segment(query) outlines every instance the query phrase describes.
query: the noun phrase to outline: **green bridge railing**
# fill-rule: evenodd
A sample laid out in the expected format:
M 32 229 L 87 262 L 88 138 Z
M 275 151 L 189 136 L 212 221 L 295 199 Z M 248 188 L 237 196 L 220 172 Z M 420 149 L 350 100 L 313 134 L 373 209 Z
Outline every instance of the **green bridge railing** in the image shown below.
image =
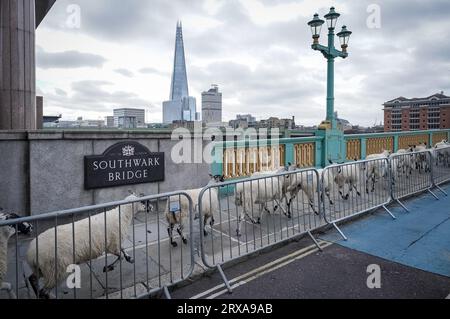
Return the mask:
M 212 173 L 216 175 L 224 175 L 226 179 L 235 179 L 247 177 L 256 172 L 273 170 L 289 164 L 302 168 L 315 167 L 319 168 L 328 165 L 328 157 L 326 143 L 330 143 L 326 136 L 319 136 L 256 140 L 245 140 L 217 142 L 214 146 L 214 162 L 212 166 Z M 382 153 L 385 149 L 395 153 L 400 149 L 406 149 L 410 145 L 416 145 L 423 143 L 432 146 L 441 141 L 449 139 L 450 130 L 430 130 L 426 131 L 392 132 L 380 133 L 343 135 L 342 139 L 338 139 L 332 143 L 343 143 L 339 149 L 346 153 L 340 156 L 348 161 L 364 159 L 371 154 Z

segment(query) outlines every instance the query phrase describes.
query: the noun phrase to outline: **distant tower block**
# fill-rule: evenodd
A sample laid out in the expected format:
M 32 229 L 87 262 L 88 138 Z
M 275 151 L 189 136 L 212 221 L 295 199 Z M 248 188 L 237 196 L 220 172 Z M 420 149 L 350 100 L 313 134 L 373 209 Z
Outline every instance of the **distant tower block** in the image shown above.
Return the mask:
M 0 46 L 1 50 L 0 59 L 1 66 L 0 71 L 0 130 L 23 129 L 35 129 L 36 127 L 35 64 L 35 30 L 55 1 L 56 0 L 0 0 Z
M 202 93 L 202 119 L 203 123 L 218 123 L 222 122 L 222 93 L 219 92 L 219 87 L 216 85 L 212 85 L 211 89 L 207 91 Z

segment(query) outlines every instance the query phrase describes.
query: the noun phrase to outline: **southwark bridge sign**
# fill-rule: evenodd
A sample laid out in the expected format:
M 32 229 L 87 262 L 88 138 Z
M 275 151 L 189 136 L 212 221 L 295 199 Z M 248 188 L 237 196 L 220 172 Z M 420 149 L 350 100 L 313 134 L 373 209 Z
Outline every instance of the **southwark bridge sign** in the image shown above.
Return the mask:
M 85 189 L 94 189 L 136 184 L 149 183 L 163 181 L 165 177 L 164 160 L 164 153 L 152 153 L 146 147 L 139 143 L 135 142 L 122 142 L 114 145 L 107 149 L 102 155 L 86 156 L 84 161 L 85 167 Z

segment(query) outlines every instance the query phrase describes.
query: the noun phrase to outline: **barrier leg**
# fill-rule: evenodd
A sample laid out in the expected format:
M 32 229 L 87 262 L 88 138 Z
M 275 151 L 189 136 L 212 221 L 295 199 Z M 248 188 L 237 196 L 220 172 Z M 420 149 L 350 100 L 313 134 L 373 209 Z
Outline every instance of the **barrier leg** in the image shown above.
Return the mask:
M 444 196 L 448 196 L 447 192 L 444 191 L 440 186 L 436 185 L 435 186 L 438 190 L 444 194 Z
M 385 211 L 395 220 L 397 219 L 395 215 L 384 205 L 382 206 Z
M 436 200 L 439 200 L 439 197 L 431 191 L 431 188 L 429 188 L 428 191 Z
M 409 209 L 399 200 L 397 198 L 396 202 L 408 213 L 410 213 Z
M 312 234 L 311 231 L 308 231 L 308 234 L 313 241 L 315 245 L 316 245 L 319 250 L 319 251 L 323 252 L 323 250 L 315 238 Z
M 169 291 L 167 287 L 168 286 L 164 286 L 163 289 L 164 295 L 166 298 L 166 299 L 170 300 L 172 299 Z
M 228 292 L 229 293 L 231 294 L 232 293 L 232 289 L 229 282 L 224 273 L 222 269 L 221 265 L 217 265 L 217 268 L 227 288 Z
M 348 239 L 336 224 L 337 223 L 333 223 L 333 225 L 335 228 L 343 238 L 346 242 Z
M 2 283 L 0 286 L 0 291 L 6 291 L 8 294 L 10 299 L 17 299 L 17 297 L 14 292 L 12 288 L 11 284 L 7 283 Z

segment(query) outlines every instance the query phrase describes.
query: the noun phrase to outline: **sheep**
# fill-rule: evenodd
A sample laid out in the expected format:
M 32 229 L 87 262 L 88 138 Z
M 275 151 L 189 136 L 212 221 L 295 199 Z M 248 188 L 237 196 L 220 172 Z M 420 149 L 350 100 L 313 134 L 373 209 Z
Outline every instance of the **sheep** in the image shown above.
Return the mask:
M 183 233 L 185 221 L 188 216 L 189 208 L 189 201 L 186 196 L 181 195 L 179 196 L 172 196 L 172 198 L 168 200 L 166 207 L 165 216 L 168 223 L 169 224 L 168 231 L 170 242 L 173 247 L 177 247 L 178 245 L 173 239 L 173 231 L 176 225 L 178 225 L 177 230 L 178 233 L 181 237 L 183 243 L 187 245 L 187 240 Z M 203 230 L 204 236 L 208 235 L 206 228 L 208 219 L 210 219 L 210 227 L 212 228 L 214 224 L 214 212 L 219 212 L 219 196 L 217 188 L 212 187 L 204 193 L 202 200 L 202 212 L 204 220 L 204 226 Z M 183 192 L 187 194 L 192 199 L 194 207 L 193 209 L 196 213 L 194 219 L 198 219 L 198 204 L 199 196 L 203 188 L 196 189 L 184 190 Z M 207 186 L 210 186 L 224 181 L 224 175 L 216 175 L 214 176 L 210 174 L 211 179 Z
M 236 184 L 234 197 L 236 206 L 240 206 L 243 208 L 238 217 L 236 234 L 239 238 L 241 235 L 241 224 L 247 216 L 253 224 L 258 224 L 261 222 L 262 215 L 264 211 L 267 211 L 267 204 L 270 202 L 276 201 L 280 203 L 284 197 L 283 193 L 283 189 L 286 184 L 285 179 L 289 177 L 284 176 L 270 177 L 272 175 L 281 173 L 287 170 L 284 167 L 276 172 L 264 172 L 258 173 L 253 177 L 257 176 L 262 177 L 267 176 L 267 178 L 254 180 L 238 183 Z M 260 211 L 258 219 L 256 220 L 249 215 L 248 212 L 253 206 L 253 204 L 258 204 L 260 207 Z
M 375 192 L 375 185 L 379 178 L 387 176 L 388 172 L 388 168 L 385 161 L 380 160 L 387 159 L 390 155 L 390 151 L 386 150 L 379 154 L 372 154 L 367 156 L 366 159 L 370 161 L 363 165 L 366 172 L 366 193 L 369 194 L 369 180 L 372 184 L 371 192 Z
M 291 175 L 290 179 L 289 184 L 286 190 L 287 198 L 286 197 L 289 215 L 290 213 L 290 208 L 293 201 L 298 195 L 299 191 L 303 191 L 307 198 L 310 206 L 315 214 L 318 215 L 319 214 L 315 207 L 315 196 L 314 196 L 317 191 L 319 182 L 315 175 L 315 173 L 310 171 L 304 172 L 299 172 L 294 175 Z M 326 195 L 329 201 L 330 205 L 334 204 L 330 197 L 330 194 L 332 186 L 333 174 L 330 170 L 324 175 L 323 174 L 324 169 L 318 169 L 319 180 L 321 180 L 321 176 L 323 175 L 323 185 L 320 196 L 322 201 L 324 198 L 324 194 Z
M 436 161 L 436 165 L 437 167 L 441 161 L 443 164 L 448 166 L 449 162 L 450 153 L 448 149 L 450 145 L 447 140 L 442 140 L 441 142 L 437 143 L 434 147 L 432 154 L 433 159 Z
M 339 192 L 343 200 L 348 200 L 351 192 L 355 190 L 357 195 L 360 196 L 362 195 L 358 189 L 358 185 L 360 181 L 361 176 L 361 172 L 365 169 L 361 163 L 356 163 L 358 164 L 353 164 L 336 167 L 332 167 L 331 170 L 333 173 L 334 179 L 334 183 L 338 186 Z M 344 190 L 346 185 L 348 185 L 348 192 L 344 195 Z
M 282 197 L 280 201 L 275 205 L 273 210 L 274 214 L 280 207 L 282 209 L 284 214 L 290 218 L 290 211 L 286 212 L 283 208 L 281 204 L 284 198 L 285 199 L 287 203 L 287 194 L 286 192 L 288 185 L 289 187 L 291 175 L 284 175 L 277 178 L 281 179 L 281 192 L 282 190 L 281 197 Z M 281 167 L 276 170 L 268 171 L 256 172 L 251 175 L 251 177 L 266 177 L 280 174 L 281 173 L 286 172 L 290 170 L 291 163 L 289 163 L 287 167 Z M 270 215 L 270 212 L 267 206 L 267 202 L 263 206 L 264 211 L 268 212 Z
M 399 177 L 401 173 L 402 174 L 412 175 L 413 166 L 413 157 L 414 157 L 412 153 L 413 151 L 412 147 L 408 148 L 410 149 L 399 149 L 396 153 L 392 154 L 393 158 L 392 163 L 392 167 L 393 169 L 397 174 L 394 174 L 393 175 L 394 180 L 398 174 Z M 398 155 L 400 156 L 395 156 Z
M 16 228 L 19 233 L 25 234 L 29 234 L 32 230 L 32 225 L 26 222 L 20 222 L 18 223 L 0 227 L 0 291 L 4 290 L 8 293 L 11 299 L 15 299 L 16 297 L 12 290 L 11 284 L 4 282 L 7 272 L 7 266 L 8 240 L 16 234 Z M 17 215 L 13 214 L 0 213 L 0 222 L 21 218 Z
M 28 279 L 37 297 L 46 299 L 50 298 L 49 292 L 68 276 L 67 267 L 72 264 L 82 264 L 106 254 L 111 254 L 119 257 L 112 264 L 104 267 L 103 271 L 108 272 L 114 270 L 114 265 L 121 260 L 123 255 L 128 263 L 134 263 L 134 259 L 126 253 L 122 246 L 123 240 L 127 237 L 134 215 L 134 204 L 126 204 L 100 214 L 71 223 L 51 228 L 42 233 L 30 243 L 26 257 L 27 262 L 33 272 Z M 137 196 L 132 194 L 124 200 L 129 201 L 139 200 Z M 39 280 L 42 276 L 44 286 L 39 291 Z M 57 232 L 57 239 L 55 248 L 55 236 Z M 57 253 L 55 258 L 55 249 Z
M 426 174 L 426 172 L 430 172 L 431 168 L 428 162 L 427 157 L 425 151 L 428 151 L 427 144 L 428 143 L 421 143 L 418 145 L 412 145 L 410 146 L 414 152 L 415 152 L 419 154 L 414 154 L 413 160 L 415 165 L 416 170 L 419 170 L 419 173 L 422 173 L 423 170 Z

